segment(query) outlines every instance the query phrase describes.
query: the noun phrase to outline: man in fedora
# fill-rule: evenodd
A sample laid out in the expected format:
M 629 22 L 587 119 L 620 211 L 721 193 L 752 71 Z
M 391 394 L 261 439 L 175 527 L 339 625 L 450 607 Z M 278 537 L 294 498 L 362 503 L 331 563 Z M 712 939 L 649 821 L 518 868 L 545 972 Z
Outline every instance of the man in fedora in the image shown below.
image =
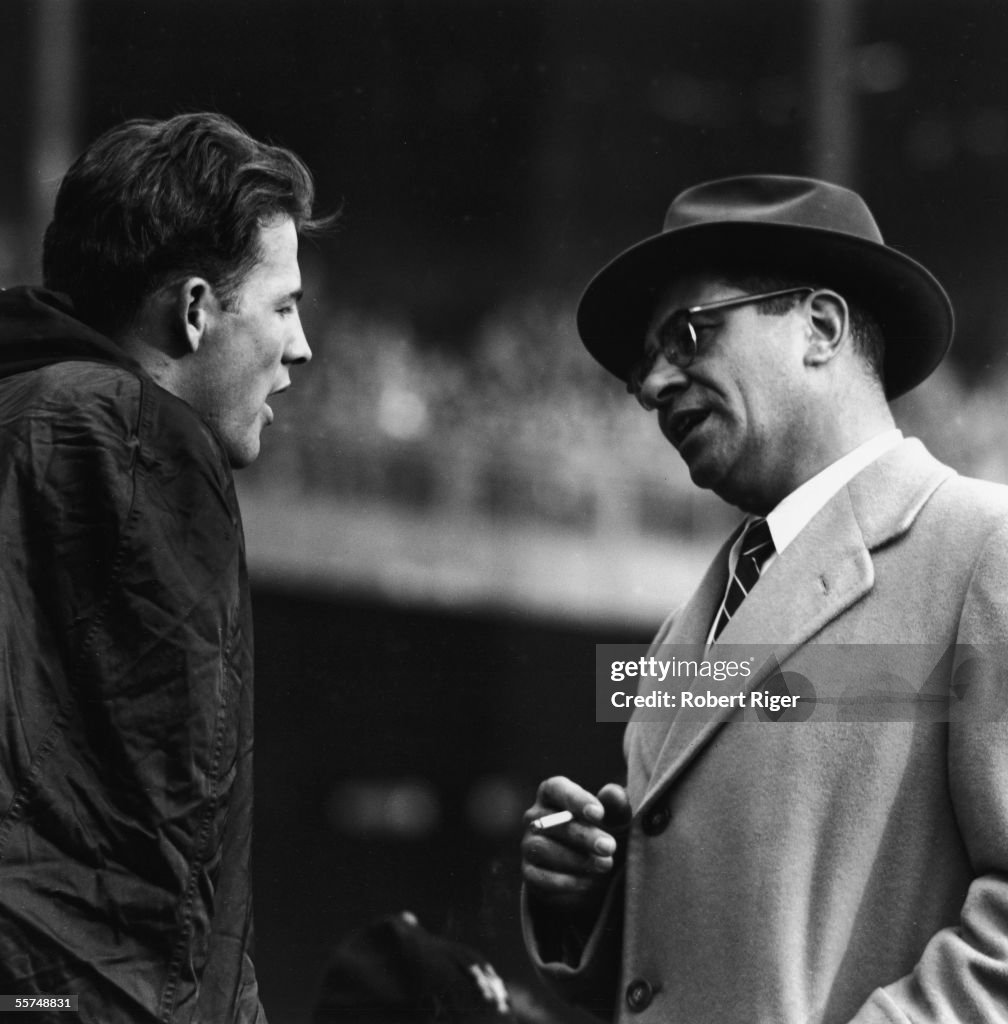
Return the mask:
M 721 707 L 705 714 L 635 712 L 625 734 L 626 785 L 608 784 L 596 794 L 561 776 L 541 784 L 523 842 L 523 927 L 536 967 L 564 996 L 608 1019 L 703 1024 L 927 1024 L 1008 1021 L 1008 729 L 1000 680 L 1008 620 L 1008 489 L 959 477 L 896 429 L 887 403 L 927 378 L 952 340 L 953 316 L 945 291 L 925 268 L 886 244 L 860 196 L 824 181 L 778 176 L 749 176 L 696 185 L 673 200 L 662 232 L 623 252 L 593 279 L 581 301 L 577 324 L 586 347 L 658 421 L 695 481 L 745 512 L 745 521 L 720 550 L 690 601 L 662 625 L 654 644 L 702 661 L 766 644 L 774 651 L 747 679 L 703 680 L 714 697 L 804 687 L 814 712 L 808 721 Z M 571 822 L 545 830 L 532 822 L 558 809 L 573 812 Z M 893 679 L 902 695 L 875 700 Z

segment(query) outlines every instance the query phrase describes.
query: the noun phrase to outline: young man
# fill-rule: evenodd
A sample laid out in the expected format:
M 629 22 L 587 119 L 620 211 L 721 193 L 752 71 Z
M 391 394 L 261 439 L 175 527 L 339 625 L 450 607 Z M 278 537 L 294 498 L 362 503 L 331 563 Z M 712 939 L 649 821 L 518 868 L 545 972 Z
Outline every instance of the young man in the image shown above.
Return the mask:
M 71 167 L 61 185 L 44 244 L 44 289 L 22 288 L 0 292 L 0 701 L 5 738 L 0 745 L 0 991 L 21 995 L 78 996 L 80 1020 L 99 1022 L 264 1022 L 250 953 L 252 926 L 249 862 L 252 814 L 252 633 L 241 521 L 231 471 L 256 459 L 262 429 L 272 421 L 271 397 L 291 386 L 291 367 L 312 356 L 299 320 L 298 235 L 315 227 L 311 175 L 292 152 L 256 141 L 224 116 L 192 113 L 163 121 L 130 121 L 101 136 Z
M 579 309 L 579 330 L 590 352 L 623 381 L 685 461 L 694 481 L 747 513 L 746 522 L 721 549 L 691 600 L 664 623 L 655 642 L 693 659 L 769 645 L 784 676 L 809 680 L 834 719 L 791 722 L 723 708 L 704 715 L 636 712 L 626 731 L 627 782 L 592 793 L 562 776 L 542 783 L 523 843 L 526 938 L 539 970 L 571 999 L 622 1021 L 687 1021 L 691 1024 L 926 1024 L 1008 1021 L 1008 735 L 1000 677 L 1008 620 L 1008 489 L 963 479 L 895 429 L 887 401 L 920 383 L 937 366 L 952 339 L 952 312 L 942 288 L 922 266 L 886 245 L 860 196 L 822 181 L 753 175 L 698 185 L 673 200 L 663 231 L 614 259 L 590 284 Z M 763 658 L 750 679 L 703 682 L 717 697 L 771 684 L 775 661 Z M 910 693 L 885 711 L 872 701 L 892 678 Z M 559 808 L 573 811 L 572 823 L 540 832 L 530 822 Z

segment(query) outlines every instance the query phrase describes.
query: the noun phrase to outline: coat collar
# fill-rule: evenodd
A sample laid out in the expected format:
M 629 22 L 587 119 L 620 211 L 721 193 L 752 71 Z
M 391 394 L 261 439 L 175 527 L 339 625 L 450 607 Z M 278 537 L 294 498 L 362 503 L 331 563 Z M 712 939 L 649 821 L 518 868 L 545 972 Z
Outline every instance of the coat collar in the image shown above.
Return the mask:
M 918 440 L 910 439 L 881 456 L 836 493 L 769 568 L 750 597 L 745 600 L 710 651 L 710 657 L 734 657 L 747 647 L 773 648 L 779 663 L 870 591 L 875 581 L 871 552 L 905 535 L 932 494 L 954 471 L 935 460 Z M 697 718 L 678 716 L 668 723 L 632 724 L 628 744 L 639 743 L 650 749 L 641 752 L 653 768 L 639 809 L 645 808 L 707 744 L 733 712 L 727 709 Z M 675 645 L 677 657 L 700 658 L 710 623 L 723 594 L 729 550 L 734 536 L 722 547 L 691 600 L 657 643 Z M 756 689 L 773 669 L 772 660 L 758 668 L 748 682 L 748 689 Z M 737 678 L 708 686 L 714 694 L 738 692 Z

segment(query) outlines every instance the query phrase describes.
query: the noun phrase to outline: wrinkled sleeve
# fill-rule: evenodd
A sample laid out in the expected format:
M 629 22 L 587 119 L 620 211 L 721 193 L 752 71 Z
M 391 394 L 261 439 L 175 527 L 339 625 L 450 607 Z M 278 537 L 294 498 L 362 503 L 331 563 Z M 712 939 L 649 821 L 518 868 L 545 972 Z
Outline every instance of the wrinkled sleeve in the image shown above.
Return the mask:
M 541 978 L 562 998 L 604 1020 L 612 1020 L 617 997 L 621 955 L 624 896 L 624 873 L 621 869 L 612 880 L 592 930 L 583 933 L 565 924 L 544 908 L 537 905 L 523 887 L 521 903 L 521 917 L 524 941 L 534 968 Z

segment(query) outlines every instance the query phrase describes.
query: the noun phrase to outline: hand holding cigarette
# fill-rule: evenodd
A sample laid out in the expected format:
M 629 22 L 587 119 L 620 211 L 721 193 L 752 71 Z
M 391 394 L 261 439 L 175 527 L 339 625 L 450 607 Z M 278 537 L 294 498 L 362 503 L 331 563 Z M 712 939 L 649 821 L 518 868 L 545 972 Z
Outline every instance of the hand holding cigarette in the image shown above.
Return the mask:
M 625 790 L 617 784 L 608 784 L 595 795 L 565 777 L 557 776 L 544 781 L 539 788 L 536 803 L 525 813 L 526 831 L 522 844 L 522 866 L 525 885 L 531 896 L 558 909 L 581 914 L 597 905 L 608 884 L 624 843 L 631 812 Z

